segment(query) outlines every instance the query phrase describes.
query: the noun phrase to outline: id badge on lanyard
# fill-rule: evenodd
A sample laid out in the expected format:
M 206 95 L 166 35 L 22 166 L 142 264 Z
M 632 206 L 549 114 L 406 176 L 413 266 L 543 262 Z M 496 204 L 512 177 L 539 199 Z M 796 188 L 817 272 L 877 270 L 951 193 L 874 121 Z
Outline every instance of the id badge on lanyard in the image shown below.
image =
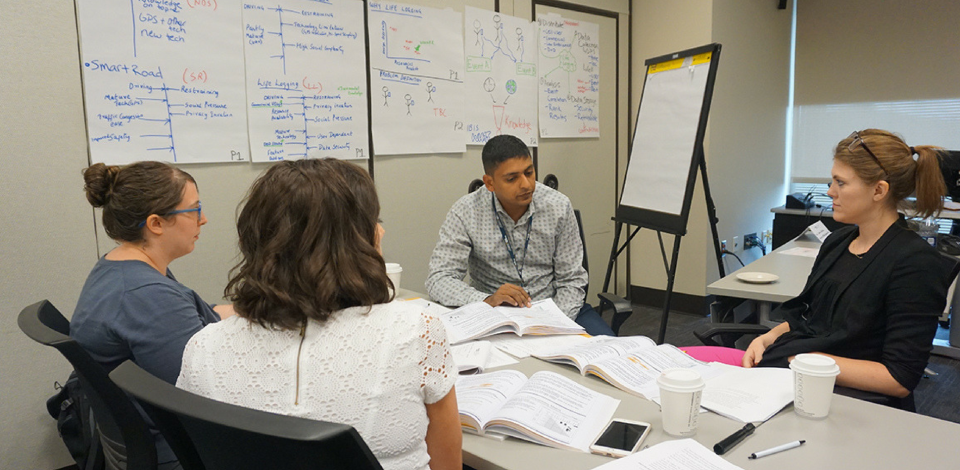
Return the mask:
M 506 229 L 496 209 L 496 204 L 495 195 L 491 194 L 492 198 L 491 200 L 493 212 L 497 221 L 506 248 L 520 280 L 521 287 L 526 288 L 522 273 L 529 244 L 533 217 L 533 213 L 528 217 L 526 239 L 525 237 L 523 259 L 518 263 L 515 253 L 509 238 L 506 233 Z

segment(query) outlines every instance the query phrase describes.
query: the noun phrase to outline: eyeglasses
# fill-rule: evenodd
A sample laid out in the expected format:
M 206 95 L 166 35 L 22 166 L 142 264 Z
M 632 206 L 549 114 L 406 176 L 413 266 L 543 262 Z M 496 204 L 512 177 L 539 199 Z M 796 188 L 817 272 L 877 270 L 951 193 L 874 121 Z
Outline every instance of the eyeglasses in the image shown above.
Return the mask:
M 176 210 L 160 215 L 161 217 L 165 217 L 178 214 L 184 213 L 197 212 L 197 221 L 198 223 L 202 221 L 202 207 L 200 202 L 198 200 L 198 207 L 188 209 Z M 138 228 L 144 227 L 146 223 L 146 219 L 138 224 Z
M 847 147 L 849 151 L 853 152 L 858 146 L 862 146 L 866 151 L 875 161 L 881 169 L 886 177 L 889 177 L 889 174 L 879 159 L 869 148 L 866 144 L 861 136 L 860 137 L 859 131 L 855 131 L 848 136 L 849 139 L 853 139 L 851 143 Z

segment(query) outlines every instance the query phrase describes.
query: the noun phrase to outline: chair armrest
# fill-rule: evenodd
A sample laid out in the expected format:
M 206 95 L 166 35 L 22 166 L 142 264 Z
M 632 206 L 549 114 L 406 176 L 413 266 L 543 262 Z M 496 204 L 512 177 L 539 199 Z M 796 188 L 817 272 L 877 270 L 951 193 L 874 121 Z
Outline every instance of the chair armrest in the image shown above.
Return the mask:
M 602 314 L 606 309 L 612 309 L 614 313 L 611 323 L 611 328 L 618 337 L 621 325 L 633 314 L 633 308 L 631 302 L 615 294 L 607 293 L 599 293 L 598 295 L 600 302 L 598 309 L 598 313 Z
M 741 324 L 705 324 L 694 329 L 693 333 L 704 345 L 711 346 L 730 346 L 738 338 L 746 334 L 753 334 L 758 335 L 763 334 L 770 330 L 769 326 L 753 324 Z M 718 341 L 717 336 L 724 335 L 723 341 Z
M 628 312 L 632 311 L 632 304 L 627 300 L 614 294 L 606 293 L 599 293 L 598 296 L 600 300 L 600 308 L 601 312 L 606 308 L 612 307 L 615 312 Z

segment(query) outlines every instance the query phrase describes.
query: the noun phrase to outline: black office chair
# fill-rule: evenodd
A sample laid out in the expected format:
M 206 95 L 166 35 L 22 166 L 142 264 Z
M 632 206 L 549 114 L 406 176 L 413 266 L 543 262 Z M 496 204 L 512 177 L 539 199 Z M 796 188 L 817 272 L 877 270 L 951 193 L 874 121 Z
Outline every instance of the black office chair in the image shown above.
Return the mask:
M 483 181 L 480 179 L 474 179 L 469 183 L 468 188 L 468 194 L 472 193 L 484 185 Z
M 157 456 L 154 440 L 144 420 L 129 397 L 109 379 L 106 370 L 89 355 L 77 342 L 69 336 L 70 323 L 47 299 L 24 308 L 18 316 L 18 325 L 27 336 L 41 344 L 55 348 L 72 364 L 91 405 L 102 445 L 104 462 L 107 469 L 153 470 L 157 468 Z
M 597 309 L 598 313 L 602 316 L 605 311 L 612 311 L 611 328 L 618 337 L 622 324 L 633 314 L 633 308 L 630 301 L 611 293 L 598 293 L 600 303 Z M 583 268 L 589 273 L 589 266 L 586 242 L 580 210 L 576 208 L 574 211 L 578 225 L 579 232 L 583 248 Z M 559 186 L 558 178 L 553 174 L 547 174 L 542 183 L 557 191 Z
M 342 424 L 305 419 L 266 412 L 224 403 L 182 390 L 148 373 L 132 362 L 128 360 L 111 372 L 110 377 L 121 388 L 136 397 L 163 433 L 178 455 L 184 454 L 180 461 L 198 459 L 207 470 L 258 470 L 272 468 L 291 470 L 309 469 L 348 470 L 376 470 L 383 469 L 373 454 L 353 427 Z

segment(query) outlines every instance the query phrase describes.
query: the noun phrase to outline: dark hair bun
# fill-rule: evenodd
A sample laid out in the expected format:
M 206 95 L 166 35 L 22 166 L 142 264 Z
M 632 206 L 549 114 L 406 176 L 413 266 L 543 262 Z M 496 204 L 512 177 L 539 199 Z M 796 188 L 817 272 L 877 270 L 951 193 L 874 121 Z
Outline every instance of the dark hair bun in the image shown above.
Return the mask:
M 119 166 L 108 166 L 102 163 L 97 163 L 84 170 L 83 175 L 85 183 L 84 188 L 87 200 L 94 207 L 101 207 L 107 204 L 112 196 L 113 190 L 120 168 Z

